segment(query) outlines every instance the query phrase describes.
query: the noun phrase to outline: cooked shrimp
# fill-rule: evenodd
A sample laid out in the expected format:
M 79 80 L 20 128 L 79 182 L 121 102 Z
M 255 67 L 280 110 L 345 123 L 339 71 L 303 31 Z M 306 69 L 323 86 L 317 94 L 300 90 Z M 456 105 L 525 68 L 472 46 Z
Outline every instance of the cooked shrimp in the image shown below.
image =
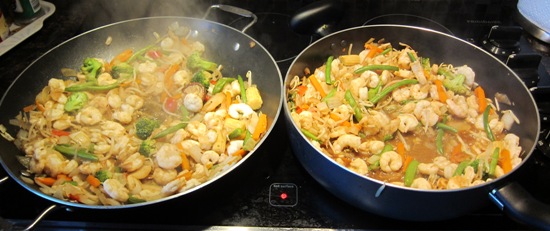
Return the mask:
M 209 150 L 204 152 L 201 157 L 201 163 L 204 165 L 212 164 L 216 164 L 218 161 L 220 157 L 220 155 L 214 151 Z
M 145 160 L 144 156 L 139 153 L 134 153 L 125 159 L 119 166 L 124 170 L 128 172 L 132 172 L 137 170 L 143 166 L 145 161 Z
M 249 118 L 254 112 L 254 110 L 248 105 L 244 103 L 240 103 L 236 104 L 232 104 L 229 106 L 228 113 L 231 117 L 236 119 L 243 118 Z
M 380 153 L 383 149 L 385 145 L 383 141 L 375 140 L 371 140 L 373 141 L 367 141 L 360 144 L 359 149 L 360 150 L 362 154 L 376 154 Z
M 368 173 L 368 167 L 366 163 L 363 159 L 358 158 L 354 158 L 350 163 L 350 170 L 351 170 L 361 175 L 364 175 Z
M 125 202 L 127 201 L 129 197 L 128 193 L 130 193 L 128 189 L 124 187 L 124 185 L 117 180 L 115 179 L 108 179 L 103 182 L 103 188 L 106 194 L 110 196 L 112 198 L 116 200 L 121 202 Z
M 412 188 L 423 189 L 432 189 L 432 187 L 430 183 L 424 178 L 417 178 L 415 179 L 414 179 L 410 187 Z
M 99 123 L 102 119 L 103 117 L 101 113 L 97 108 L 93 107 L 84 107 L 76 116 L 76 121 L 85 125 L 95 125 Z
M 177 146 L 172 144 L 166 143 L 164 143 L 155 154 L 157 164 L 162 168 L 167 169 L 173 169 L 181 165 L 182 161 L 182 158 L 179 151 Z
M 341 153 L 344 148 L 350 148 L 355 149 L 359 148 L 359 147 L 361 143 L 361 139 L 359 136 L 347 134 L 339 137 L 333 144 L 333 150 L 335 154 Z
M 439 169 L 439 167 L 433 163 L 420 163 L 418 166 L 418 170 L 421 174 L 428 175 L 433 175 L 438 173 Z
M 403 163 L 401 157 L 397 152 L 393 151 L 388 151 L 383 153 L 382 152 L 380 159 L 380 167 L 382 171 L 387 172 L 393 172 L 397 171 L 401 168 Z
M 188 139 L 181 142 L 182 151 L 186 154 L 192 157 L 195 162 L 200 162 L 200 161 L 202 154 L 202 150 L 201 150 L 199 142 L 195 140 Z
M 165 185 L 177 178 L 177 170 L 173 169 L 168 169 L 156 168 L 154 169 L 152 177 L 155 182 L 156 183 L 160 185 Z
M 430 102 L 426 100 L 422 100 L 418 102 L 417 103 L 414 111 L 414 115 L 415 115 L 417 119 L 419 119 L 421 123 L 427 126 L 431 126 L 435 125 L 438 121 L 439 120 L 439 116 L 437 115 L 432 107 Z
M 399 131 L 403 133 L 405 133 L 412 130 L 418 126 L 418 121 L 414 115 L 410 114 L 400 114 L 398 115 L 399 123 Z

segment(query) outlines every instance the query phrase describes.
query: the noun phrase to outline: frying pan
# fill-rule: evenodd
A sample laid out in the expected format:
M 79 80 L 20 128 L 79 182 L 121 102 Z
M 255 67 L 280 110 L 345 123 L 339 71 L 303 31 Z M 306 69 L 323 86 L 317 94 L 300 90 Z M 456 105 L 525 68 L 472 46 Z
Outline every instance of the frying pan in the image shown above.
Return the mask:
M 8 132 L 14 136 L 18 129 L 9 125 L 9 120 L 15 117 L 24 106 L 32 104 L 36 95 L 47 83 L 50 78 L 61 76 L 60 68 L 78 68 L 85 57 L 97 57 L 109 60 L 117 54 L 128 48 L 138 50 L 146 46 L 155 40 L 154 32 L 161 34 L 165 32 L 170 24 L 177 22 L 181 26 L 190 28 L 190 35 L 193 40 L 201 41 L 205 45 L 206 49 L 204 56 L 211 60 L 224 66 L 223 75 L 230 76 L 244 75 L 247 71 L 251 71 L 255 77 L 254 82 L 260 90 L 263 100 L 262 112 L 268 116 L 268 128 L 266 133 L 254 149 L 246 155 L 243 159 L 212 179 L 207 182 L 187 191 L 154 201 L 136 204 L 129 204 L 117 206 L 108 206 L 86 205 L 58 199 L 42 193 L 37 186 L 28 184 L 21 180 L 21 173 L 26 171 L 25 167 L 19 163 L 17 156 L 24 155 L 13 144 L 4 139 L 0 139 L 0 162 L 10 177 L 22 186 L 38 196 L 54 202 L 53 209 L 56 205 L 92 209 L 109 209 L 128 208 L 146 206 L 187 196 L 189 194 L 199 194 L 207 186 L 216 182 L 230 174 L 237 174 L 241 166 L 251 159 L 258 159 L 254 156 L 265 154 L 257 151 L 270 134 L 279 115 L 282 103 L 282 78 L 276 62 L 263 46 L 243 32 L 256 21 L 255 15 L 243 9 L 225 5 L 215 5 L 210 7 L 205 16 L 214 8 L 241 15 L 252 19 L 252 23 L 240 31 L 222 24 L 202 19 L 179 17 L 158 17 L 142 18 L 119 22 L 95 29 L 77 36 L 55 47 L 36 60 L 21 73 L 11 85 L 0 101 L 0 123 L 8 128 Z M 104 43 L 109 36 L 112 37 L 112 43 L 108 46 Z
M 523 162 L 512 171 L 496 180 L 472 187 L 452 190 L 425 190 L 408 188 L 361 176 L 340 165 L 314 147 L 300 131 L 290 115 L 289 104 L 284 104 L 285 119 L 292 148 L 298 159 L 310 175 L 335 196 L 361 209 L 380 215 L 401 220 L 428 221 L 451 219 L 479 209 L 492 200 L 504 211 L 516 219 L 547 230 L 550 226 L 550 209 L 547 205 L 531 200 L 532 198 L 514 179 L 530 157 L 538 140 L 540 120 L 535 102 L 528 89 L 515 73 L 499 60 L 478 47 L 450 35 L 424 28 L 398 25 L 374 25 L 347 29 L 333 33 L 316 41 L 300 53 L 291 65 L 286 75 L 285 86 L 288 86 L 293 76 L 302 76 L 306 67 L 311 70 L 322 65 L 328 56 L 336 57 L 348 53 L 349 44 L 354 44 L 351 53 L 359 53 L 365 41 L 371 38 L 384 39 L 395 47 L 399 47 L 399 42 L 407 43 L 424 57 L 429 57 L 432 63 L 448 63 L 458 66 L 468 64 L 476 73 L 476 82 L 485 87 L 488 98 L 499 92 L 505 94 L 512 100 L 512 106 L 501 104 L 501 110 L 512 110 L 522 123 L 514 125 L 511 131 L 520 137 L 520 145 L 523 151 Z M 288 95 L 285 93 L 285 101 L 288 102 Z

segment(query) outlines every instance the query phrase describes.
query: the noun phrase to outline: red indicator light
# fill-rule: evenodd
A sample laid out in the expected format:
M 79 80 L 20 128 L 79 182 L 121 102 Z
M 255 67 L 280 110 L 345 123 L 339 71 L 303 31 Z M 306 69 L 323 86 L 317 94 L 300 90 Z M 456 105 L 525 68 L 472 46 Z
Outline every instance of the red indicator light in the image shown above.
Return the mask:
M 286 193 L 281 193 L 280 196 L 281 199 L 285 200 L 288 196 Z

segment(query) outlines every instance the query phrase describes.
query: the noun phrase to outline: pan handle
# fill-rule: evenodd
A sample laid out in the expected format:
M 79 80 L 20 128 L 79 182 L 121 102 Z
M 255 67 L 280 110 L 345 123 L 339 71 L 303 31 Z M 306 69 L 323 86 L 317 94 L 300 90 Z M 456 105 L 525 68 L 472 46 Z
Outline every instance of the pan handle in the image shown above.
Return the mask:
M 520 222 L 531 225 L 542 230 L 550 230 L 550 206 L 539 201 L 530 194 L 519 184 L 515 182 L 513 182 L 499 189 L 493 189 L 489 194 L 490 199 L 505 213 L 512 218 Z
M 241 31 L 243 34 L 248 29 L 254 24 L 257 22 L 257 16 L 251 12 L 247 10 L 238 7 L 227 5 L 219 4 L 214 5 L 210 6 L 203 17 L 204 20 L 210 13 L 212 9 L 219 9 L 223 11 L 249 18 L 252 18 L 252 21 L 244 27 Z

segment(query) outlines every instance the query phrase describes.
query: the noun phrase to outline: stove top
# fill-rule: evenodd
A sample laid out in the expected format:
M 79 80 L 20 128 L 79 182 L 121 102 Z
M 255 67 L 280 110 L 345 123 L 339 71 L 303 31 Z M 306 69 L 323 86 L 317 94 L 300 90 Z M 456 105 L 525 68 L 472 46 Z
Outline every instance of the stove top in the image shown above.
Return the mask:
M 455 219 L 432 222 L 417 222 L 394 220 L 360 210 L 342 201 L 328 192 L 305 171 L 294 156 L 288 144 L 284 122 L 280 118 L 271 137 L 258 154 L 262 166 L 244 166 L 249 174 L 230 177 L 211 189 L 199 191 L 204 193 L 148 206 L 122 210 L 93 210 L 73 208 L 63 208 L 50 213 L 36 226 L 38 230 L 74 230 L 79 229 L 102 230 L 186 230 L 208 229 L 215 230 L 243 227 L 261 230 L 268 230 L 280 228 L 351 229 L 469 229 L 529 230 L 533 229 L 507 217 L 495 206 L 491 204 L 482 209 Z M 196 6 L 186 6 L 191 1 L 159 1 L 147 0 L 139 1 L 138 8 L 135 1 L 111 1 L 105 0 L 75 1 L 48 0 L 56 5 L 56 12 L 45 21 L 43 29 L 10 51 L 0 57 L 0 92 L 4 93 L 10 84 L 33 60 L 60 43 L 80 33 L 109 23 L 138 17 L 168 15 L 176 15 L 200 18 L 210 4 L 222 3 L 242 7 L 257 14 L 259 21 L 246 32 L 267 48 L 276 60 L 284 76 L 294 57 L 309 44 L 319 38 L 319 34 L 304 34 L 293 30 L 288 25 L 294 13 L 314 1 L 271 0 L 267 1 L 196 1 Z M 539 90 L 534 93 L 539 95 L 537 102 L 543 113 L 550 104 L 541 96 L 550 86 L 550 63 L 548 55 L 548 44 L 541 43 L 518 27 L 514 20 L 516 0 L 500 1 L 468 0 L 461 1 L 411 0 L 378 1 L 374 0 L 346 0 L 341 2 L 344 10 L 343 15 L 333 22 L 331 29 L 338 30 L 357 26 L 384 23 L 394 23 L 425 27 L 451 34 L 482 47 L 484 43 L 501 44 L 505 41 L 516 39 L 520 47 L 496 47 L 497 55 L 502 60 L 516 66 L 514 70 L 525 73 L 526 85 Z M 53 203 L 26 190 L 12 180 L 0 184 L 0 224 L 8 224 L 4 228 L 25 227 L 46 208 Z M 540 150 L 550 149 L 544 141 L 523 169 L 518 180 L 534 197 L 549 205 L 550 158 Z M 240 29 L 248 21 L 236 16 L 216 15 L 215 20 Z M 502 50 L 516 54 L 512 60 L 501 54 Z M 543 132 L 550 133 L 550 126 L 542 126 Z M 0 169 L 0 176 L 8 175 Z

